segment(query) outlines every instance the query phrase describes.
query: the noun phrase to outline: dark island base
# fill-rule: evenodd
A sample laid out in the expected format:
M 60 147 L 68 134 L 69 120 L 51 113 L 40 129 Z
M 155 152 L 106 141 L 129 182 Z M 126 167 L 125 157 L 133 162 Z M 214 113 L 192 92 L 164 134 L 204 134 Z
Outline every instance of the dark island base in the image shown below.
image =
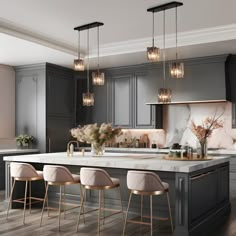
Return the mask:
M 174 236 L 200 236 L 209 235 L 219 225 L 224 221 L 229 214 L 231 208 L 229 198 L 229 162 L 217 165 L 194 172 L 189 173 L 169 172 L 164 172 L 160 171 L 156 172 L 160 176 L 162 180 L 169 183 L 170 187 L 170 198 L 172 214 L 175 227 L 174 232 Z M 127 170 L 123 169 L 105 168 L 112 177 L 120 178 L 121 182 L 121 190 L 124 210 L 126 210 L 129 194 L 126 184 L 126 180 Z M 168 217 L 168 209 L 166 196 L 164 195 L 153 197 L 153 212 L 155 216 L 162 217 Z M 116 190 L 105 190 L 106 207 L 119 208 L 118 196 Z M 79 188 L 75 185 L 66 187 L 67 198 L 67 202 L 78 203 L 79 197 Z M 97 206 L 98 196 L 97 191 L 87 191 L 87 202 L 91 206 Z M 134 196 L 132 200 L 131 211 L 134 215 L 140 214 L 140 196 Z M 37 197 L 43 197 L 44 193 L 44 186 L 42 182 L 35 182 L 32 188 Z M 9 162 L 6 162 L 6 198 L 9 198 L 11 182 L 9 167 Z M 57 201 L 59 196 L 59 189 L 52 187 L 49 193 L 49 199 L 53 201 Z M 16 186 L 14 197 L 19 197 L 23 195 L 24 187 L 21 183 Z M 149 197 L 144 197 L 144 214 L 149 215 Z M 66 166 L 74 173 L 80 173 L 80 166 Z M 32 164 L 39 170 L 43 168 L 43 164 Z M 163 223 L 168 226 L 169 222 Z M 13 207 L 19 207 L 14 204 Z

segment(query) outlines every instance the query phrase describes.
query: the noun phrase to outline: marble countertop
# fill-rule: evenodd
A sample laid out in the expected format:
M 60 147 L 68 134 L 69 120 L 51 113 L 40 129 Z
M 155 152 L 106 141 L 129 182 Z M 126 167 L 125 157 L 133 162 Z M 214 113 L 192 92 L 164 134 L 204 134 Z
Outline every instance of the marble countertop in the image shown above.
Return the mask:
M 34 163 L 52 164 L 69 165 L 100 167 L 130 169 L 149 170 L 158 171 L 179 172 L 183 172 L 187 173 L 199 170 L 201 169 L 230 161 L 230 157 L 224 156 L 217 157 L 213 157 L 213 160 L 207 161 L 172 161 L 163 159 L 163 154 L 145 154 L 117 153 L 106 153 L 102 156 L 96 157 L 87 152 L 82 156 L 81 152 L 75 152 L 73 157 L 67 157 L 67 152 L 61 153 L 34 154 L 25 155 L 17 156 L 5 156 L 3 161 L 12 161 Z
M 36 153 L 40 151 L 37 149 L 0 149 L 0 155 L 3 154 L 15 154 L 26 153 L 30 153 L 34 152 Z

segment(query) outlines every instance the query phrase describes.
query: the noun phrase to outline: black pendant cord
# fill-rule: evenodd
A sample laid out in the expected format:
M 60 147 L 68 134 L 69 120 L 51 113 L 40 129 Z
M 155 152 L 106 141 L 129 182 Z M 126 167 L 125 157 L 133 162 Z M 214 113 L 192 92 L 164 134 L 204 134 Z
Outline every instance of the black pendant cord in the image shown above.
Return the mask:
M 164 57 L 166 57 L 165 52 L 165 9 L 163 12 L 163 72 L 164 86 L 165 88 L 166 73 L 165 62 L 166 58 Z
M 80 31 L 78 31 L 78 59 L 80 59 Z
M 97 28 L 97 40 L 98 54 L 98 60 L 97 58 L 98 62 L 97 60 L 98 66 L 97 64 L 98 69 L 98 73 L 99 73 L 100 67 L 100 58 L 99 60 L 100 56 L 100 53 L 99 42 L 100 44 L 99 39 L 99 25 Z
M 176 64 L 178 60 L 178 39 L 177 35 L 178 31 L 178 27 L 177 24 L 178 26 L 177 21 L 178 17 L 177 8 L 176 6 L 175 12 L 176 20 L 175 18 L 176 28 Z
M 89 93 L 89 28 L 87 31 L 87 93 Z
M 154 23 L 155 25 L 154 18 L 154 11 L 153 13 L 153 17 L 152 21 L 153 19 L 152 30 L 152 47 L 154 47 Z

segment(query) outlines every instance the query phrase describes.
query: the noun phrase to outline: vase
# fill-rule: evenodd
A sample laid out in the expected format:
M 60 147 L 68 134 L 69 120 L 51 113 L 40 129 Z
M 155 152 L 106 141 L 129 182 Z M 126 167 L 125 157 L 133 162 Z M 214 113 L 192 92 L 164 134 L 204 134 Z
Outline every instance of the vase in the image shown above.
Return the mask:
M 198 153 L 201 159 L 202 158 L 206 158 L 207 156 L 207 139 L 202 139 L 200 140 L 199 141 L 199 149 Z
M 93 143 L 91 146 L 91 150 L 92 156 L 102 156 L 104 154 L 105 150 L 105 144 L 101 144 L 103 145 L 97 143 Z

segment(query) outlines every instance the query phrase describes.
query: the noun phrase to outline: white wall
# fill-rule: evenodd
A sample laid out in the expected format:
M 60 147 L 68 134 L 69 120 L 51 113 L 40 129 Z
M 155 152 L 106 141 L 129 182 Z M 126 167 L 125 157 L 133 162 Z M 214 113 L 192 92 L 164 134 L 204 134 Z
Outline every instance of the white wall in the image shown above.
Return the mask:
M 15 71 L 12 67 L 4 65 L 0 65 L 0 144 L 2 143 L 6 144 L 7 142 L 12 143 L 15 138 Z

